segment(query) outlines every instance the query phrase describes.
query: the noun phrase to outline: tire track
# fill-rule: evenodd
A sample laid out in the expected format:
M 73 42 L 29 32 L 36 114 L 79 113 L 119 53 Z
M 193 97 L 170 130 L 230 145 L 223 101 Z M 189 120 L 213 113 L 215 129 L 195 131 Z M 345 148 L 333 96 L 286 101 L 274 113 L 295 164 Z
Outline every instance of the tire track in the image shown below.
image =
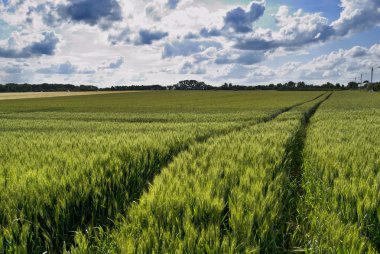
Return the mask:
M 305 253 L 305 250 L 298 246 L 304 246 L 299 242 L 297 242 L 298 237 L 300 233 L 300 224 L 302 220 L 298 211 L 298 204 L 301 198 L 305 194 L 301 184 L 303 173 L 303 153 L 307 130 L 311 119 L 321 105 L 331 97 L 332 93 L 329 94 L 329 95 L 306 112 L 302 120 L 301 126 L 292 140 L 289 144 L 287 150 L 287 158 L 291 158 L 287 166 L 288 170 L 287 175 L 288 173 L 289 184 L 288 195 L 285 195 L 284 204 L 284 212 L 285 216 L 283 222 L 284 224 L 282 238 L 278 240 L 278 246 L 282 246 L 279 252 L 288 253 L 290 252 Z
M 132 183 L 131 185 L 139 188 L 133 195 L 131 198 L 130 203 L 137 202 L 140 198 L 144 191 L 148 190 L 149 185 L 153 181 L 155 177 L 161 173 L 162 169 L 166 168 L 177 156 L 190 150 L 191 147 L 206 143 L 211 139 L 225 136 L 233 132 L 238 132 L 255 124 L 270 122 L 282 114 L 289 111 L 298 106 L 317 100 L 327 93 L 323 93 L 310 100 L 293 105 L 282 109 L 266 117 L 259 119 L 249 120 L 238 126 L 234 126 L 223 130 L 215 131 L 204 134 L 186 142 L 178 147 L 173 147 L 170 149 L 170 153 L 165 156 L 165 159 L 160 161 L 156 160 L 150 165 L 150 168 L 145 168 L 141 170 L 146 172 L 143 176 L 144 183 L 141 185 L 141 176 L 139 179 L 135 179 L 136 183 Z M 128 206 L 115 212 L 111 218 L 106 216 L 104 217 L 98 217 L 96 225 L 106 228 L 107 231 L 113 228 L 114 224 L 115 224 L 112 219 L 117 218 L 117 215 L 128 210 Z M 114 191 L 118 193 L 126 192 L 128 187 L 126 186 L 114 186 Z M 66 242 L 67 247 L 71 246 L 73 242 L 73 237 Z M 122 207 L 126 205 L 118 203 L 118 207 Z M 226 218 L 228 218 L 228 207 L 226 210 Z M 114 196 L 109 194 L 105 195 L 107 199 L 110 196 Z M 95 230 L 100 227 L 94 227 Z M 82 231 L 86 229 L 82 227 Z M 88 226 L 93 225 L 89 223 Z M 107 207 L 103 208 L 107 210 Z M 228 225 L 226 225 L 227 229 Z

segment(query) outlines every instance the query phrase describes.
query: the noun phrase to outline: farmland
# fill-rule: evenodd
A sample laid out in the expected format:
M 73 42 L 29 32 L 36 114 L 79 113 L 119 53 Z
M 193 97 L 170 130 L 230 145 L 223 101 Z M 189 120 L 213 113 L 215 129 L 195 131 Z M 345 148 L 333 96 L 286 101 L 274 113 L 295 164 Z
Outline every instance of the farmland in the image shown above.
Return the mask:
M 376 93 L 356 92 L 277 92 L 273 91 L 235 92 L 212 91 L 202 92 L 159 91 L 151 92 L 97 94 L 78 96 L 0 100 L 0 253 L 61 253 L 278 253 L 297 251 L 312 253 L 379 253 L 380 247 L 380 142 L 380 95 Z
M 88 95 L 95 94 L 106 94 L 119 93 L 121 92 L 100 91 L 96 91 L 94 92 L 25 92 L 5 93 L 0 93 L 0 100 L 24 99 L 39 98 L 59 97 L 74 96 Z

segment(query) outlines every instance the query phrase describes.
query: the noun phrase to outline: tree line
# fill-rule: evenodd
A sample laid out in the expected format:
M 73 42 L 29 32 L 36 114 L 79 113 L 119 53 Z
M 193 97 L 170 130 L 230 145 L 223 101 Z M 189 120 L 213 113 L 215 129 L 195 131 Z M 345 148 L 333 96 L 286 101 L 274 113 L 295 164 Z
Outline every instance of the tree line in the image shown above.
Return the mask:
M 150 85 L 146 86 L 142 85 L 120 86 L 112 86 L 104 88 L 98 88 L 97 86 L 89 85 L 80 85 L 78 86 L 70 84 L 50 84 L 46 83 L 40 84 L 15 84 L 17 83 L 0 84 L 0 92 L 37 92 L 70 91 L 74 92 L 81 91 L 108 91 L 157 90 L 232 90 L 236 91 L 241 90 L 301 90 L 305 91 L 314 90 L 352 90 L 363 89 L 375 91 L 380 91 L 380 82 L 374 83 L 364 82 L 362 86 L 356 82 L 350 82 L 346 85 L 338 83 L 334 84 L 329 82 L 321 85 L 306 84 L 305 82 L 295 82 L 291 81 L 284 83 L 252 86 L 234 85 L 231 83 L 225 83 L 220 87 L 208 85 L 204 82 L 200 82 L 195 80 L 183 80 L 176 84 L 167 86 L 155 85 Z
M 50 92 L 71 91 L 95 91 L 99 90 L 99 88 L 95 86 L 89 85 L 82 85 L 78 86 L 70 84 L 49 84 L 45 83 L 41 84 L 23 84 L 9 83 L 7 84 L 0 84 L 0 92 Z

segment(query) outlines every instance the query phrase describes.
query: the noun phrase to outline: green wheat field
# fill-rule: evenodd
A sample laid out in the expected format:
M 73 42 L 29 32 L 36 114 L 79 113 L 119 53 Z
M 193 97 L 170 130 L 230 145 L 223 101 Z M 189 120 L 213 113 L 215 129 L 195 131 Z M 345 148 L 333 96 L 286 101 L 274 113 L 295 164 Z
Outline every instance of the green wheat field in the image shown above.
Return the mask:
M 0 253 L 380 253 L 380 93 L 341 91 L 336 92 L 236 91 L 153 91 L 133 93 L 103 94 L 49 98 L 6 100 L 0 102 Z

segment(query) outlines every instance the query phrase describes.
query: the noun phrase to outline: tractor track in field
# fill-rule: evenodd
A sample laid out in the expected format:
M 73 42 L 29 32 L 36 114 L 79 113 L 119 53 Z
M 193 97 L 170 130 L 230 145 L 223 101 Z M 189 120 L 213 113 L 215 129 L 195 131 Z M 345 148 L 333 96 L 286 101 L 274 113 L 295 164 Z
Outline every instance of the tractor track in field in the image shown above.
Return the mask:
M 146 190 L 149 185 L 154 179 L 156 176 L 160 174 L 162 170 L 175 160 L 176 157 L 185 152 L 189 151 L 190 148 L 194 146 L 206 143 L 213 138 L 222 137 L 234 132 L 238 132 L 255 124 L 265 123 L 269 122 L 273 120 L 282 114 L 287 112 L 298 106 L 314 101 L 325 95 L 327 93 L 323 93 L 312 99 L 304 102 L 298 103 L 289 107 L 287 107 L 271 115 L 258 120 L 252 120 L 248 121 L 243 124 L 215 132 L 202 135 L 198 136 L 184 144 L 183 148 L 172 153 L 164 163 L 162 163 L 161 167 L 157 170 L 152 175 L 147 177 L 147 186 L 142 187 L 141 193 L 135 197 L 135 201 L 139 199 L 144 190 Z
M 213 138 L 222 137 L 231 133 L 240 131 L 253 125 L 254 124 L 264 123 L 272 121 L 280 115 L 291 110 L 292 109 L 299 106 L 316 100 L 325 95 L 327 93 L 323 93 L 312 99 L 304 102 L 299 103 L 283 109 L 269 116 L 263 118 L 259 120 L 249 121 L 239 126 L 228 128 L 224 130 L 218 131 L 214 133 L 210 133 L 196 137 L 185 144 L 182 149 L 175 152 L 169 156 L 168 160 L 163 163 L 162 164 L 159 170 L 156 171 L 152 176 L 148 177 L 147 182 L 147 186 L 143 187 L 141 192 L 141 194 L 159 173 L 171 163 L 175 160 L 176 157 L 185 152 L 189 151 L 190 147 L 206 143 Z M 137 200 L 141 197 L 139 196 L 135 198 Z
M 255 124 L 270 122 L 280 115 L 291 110 L 296 107 L 317 100 L 327 93 L 321 93 L 313 99 L 284 108 L 266 117 L 258 119 L 246 121 L 242 124 L 219 131 L 207 133 L 186 141 L 179 146 L 171 147 L 167 155 L 162 158 L 158 159 L 153 155 L 153 162 L 140 169 L 144 171 L 143 176 L 131 182 L 124 186 L 117 186 L 113 183 L 108 183 L 113 188 L 104 189 L 106 192 L 112 190 L 112 193 L 97 193 L 97 195 L 103 196 L 106 204 L 112 201 L 117 202 L 117 208 L 109 214 L 105 212 L 108 208 L 107 206 L 103 208 L 93 207 L 92 201 L 92 197 L 95 193 L 90 192 L 85 199 L 81 200 L 80 204 L 73 207 L 68 207 L 71 213 L 76 213 L 74 211 L 84 207 L 87 209 L 96 210 L 96 216 L 88 215 L 84 221 L 75 221 L 65 226 L 66 232 L 59 238 L 50 243 L 50 251 L 56 252 L 60 252 L 63 246 L 71 247 L 74 243 L 75 230 L 79 229 L 83 231 L 90 227 L 95 229 L 99 226 L 103 227 L 107 231 L 113 228 L 116 223 L 112 220 L 118 218 L 118 214 L 122 214 L 126 212 L 131 204 L 138 201 L 143 193 L 148 190 L 150 185 L 156 176 L 182 153 L 189 151 L 191 147 L 209 142 L 213 138 L 222 137 L 230 134 L 234 132 L 238 132 Z M 116 193 L 129 193 L 131 198 L 126 201 L 118 197 Z M 126 169 L 122 177 L 127 177 L 129 172 Z M 138 189 L 130 189 L 129 185 L 134 186 L 138 186 Z M 226 219 L 229 215 L 228 206 L 226 210 Z M 47 232 L 45 233 L 49 236 L 52 232 Z M 45 231 L 41 227 L 40 231 Z M 40 225 L 44 225 L 43 221 Z M 100 182 L 97 184 L 104 184 Z
M 90 227 L 95 229 L 99 226 L 103 227 L 107 231 L 113 228 L 115 223 L 112 219 L 117 219 L 118 214 L 122 214 L 126 212 L 131 204 L 138 201 L 143 193 L 149 189 L 149 186 L 156 176 L 160 174 L 162 170 L 168 166 L 179 154 L 189 151 L 191 147 L 208 142 L 213 138 L 222 137 L 231 133 L 240 131 L 255 124 L 263 123 L 271 121 L 280 115 L 296 107 L 316 100 L 327 93 L 321 93 L 313 99 L 284 108 L 268 116 L 256 120 L 244 121 L 242 124 L 233 126 L 220 131 L 212 132 L 200 135 L 177 146 L 170 147 L 168 153 L 164 157 L 159 159 L 153 154 L 153 162 L 146 166 L 146 168 L 140 168 L 141 171 L 144 171 L 143 176 L 124 186 L 116 186 L 115 181 L 106 184 L 113 188 L 103 188 L 101 193 L 95 193 L 89 192 L 84 199 L 79 200 L 76 204 L 70 205 L 66 208 L 70 211 L 67 215 L 70 220 L 74 218 L 71 223 L 62 226 L 62 237 L 57 238 L 53 230 L 51 233 L 49 227 L 44 227 L 46 223 L 43 219 L 40 223 L 35 229 L 40 239 L 44 239 L 45 235 L 52 236 L 53 241 L 48 244 L 49 252 L 57 253 L 61 251 L 63 246 L 70 248 L 74 243 L 75 232 L 78 230 L 83 231 Z M 97 207 L 92 203 L 94 194 L 101 196 L 105 199 L 105 205 L 112 201 L 117 202 L 116 208 L 110 215 L 105 212 L 110 207 L 106 206 L 102 208 Z M 76 215 L 75 210 L 81 210 L 81 208 L 98 211 L 92 215 L 86 216 L 85 221 L 74 220 Z M 117 193 L 130 193 L 131 195 L 127 202 L 121 199 L 112 197 L 117 197 Z M 125 169 L 122 177 L 128 177 L 129 171 Z M 134 186 L 139 186 L 132 192 L 129 185 Z M 105 183 L 99 182 L 99 186 Z M 95 190 L 96 186 L 91 189 Z M 106 192 L 111 190 L 111 193 Z M 228 215 L 228 210 L 225 211 Z
M 174 161 L 176 157 L 185 152 L 189 151 L 190 148 L 194 146 L 206 143 L 213 138 L 222 137 L 231 133 L 240 131 L 253 125 L 254 124 L 264 123 L 272 121 L 280 115 L 293 109 L 294 108 L 307 103 L 318 100 L 318 99 L 327 93 L 321 93 L 321 94 L 310 100 L 304 102 L 298 103 L 288 107 L 282 109 L 268 116 L 258 120 L 253 120 L 247 121 L 240 125 L 229 128 L 219 131 L 210 133 L 203 135 L 198 136 L 182 145 L 180 149 L 173 148 L 169 149 L 172 150 L 165 160 L 160 162 L 159 165 L 153 164 L 153 170 L 147 170 L 151 174 L 146 175 L 146 179 L 145 184 L 139 187 L 139 190 L 132 194 L 132 198 L 130 204 L 134 202 L 138 202 L 142 194 L 149 189 L 149 185 L 153 182 L 154 178 L 161 173 L 161 171 Z M 112 214 L 116 216 L 104 218 L 100 217 L 97 221 L 97 225 L 92 225 L 92 227 L 100 225 L 108 230 L 112 229 L 116 223 L 112 220 L 120 213 L 125 213 L 128 209 L 129 205 L 123 209 L 122 209 Z M 73 243 L 73 239 L 70 237 L 66 242 L 68 248 Z M 228 209 L 226 209 L 226 218 L 228 218 Z M 82 230 L 86 229 L 82 227 Z M 59 248 L 61 246 L 55 246 Z
M 300 234 L 299 230 L 302 219 L 298 211 L 298 204 L 304 193 L 304 189 L 302 188 L 303 166 L 303 152 L 309 124 L 311 119 L 321 105 L 331 97 L 332 93 L 329 94 L 329 95 L 306 112 L 302 121 L 302 125 L 295 135 L 293 139 L 289 144 L 287 150 L 287 157 L 291 159 L 287 167 L 289 170 L 287 171 L 289 182 L 288 195 L 285 195 L 283 203 L 284 205 L 284 211 L 285 217 L 282 221 L 284 227 L 282 227 L 283 232 L 278 241 L 279 251 L 281 253 L 305 253 L 305 251 L 302 247 L 302 243 L 295 242 L 296 236 Z

